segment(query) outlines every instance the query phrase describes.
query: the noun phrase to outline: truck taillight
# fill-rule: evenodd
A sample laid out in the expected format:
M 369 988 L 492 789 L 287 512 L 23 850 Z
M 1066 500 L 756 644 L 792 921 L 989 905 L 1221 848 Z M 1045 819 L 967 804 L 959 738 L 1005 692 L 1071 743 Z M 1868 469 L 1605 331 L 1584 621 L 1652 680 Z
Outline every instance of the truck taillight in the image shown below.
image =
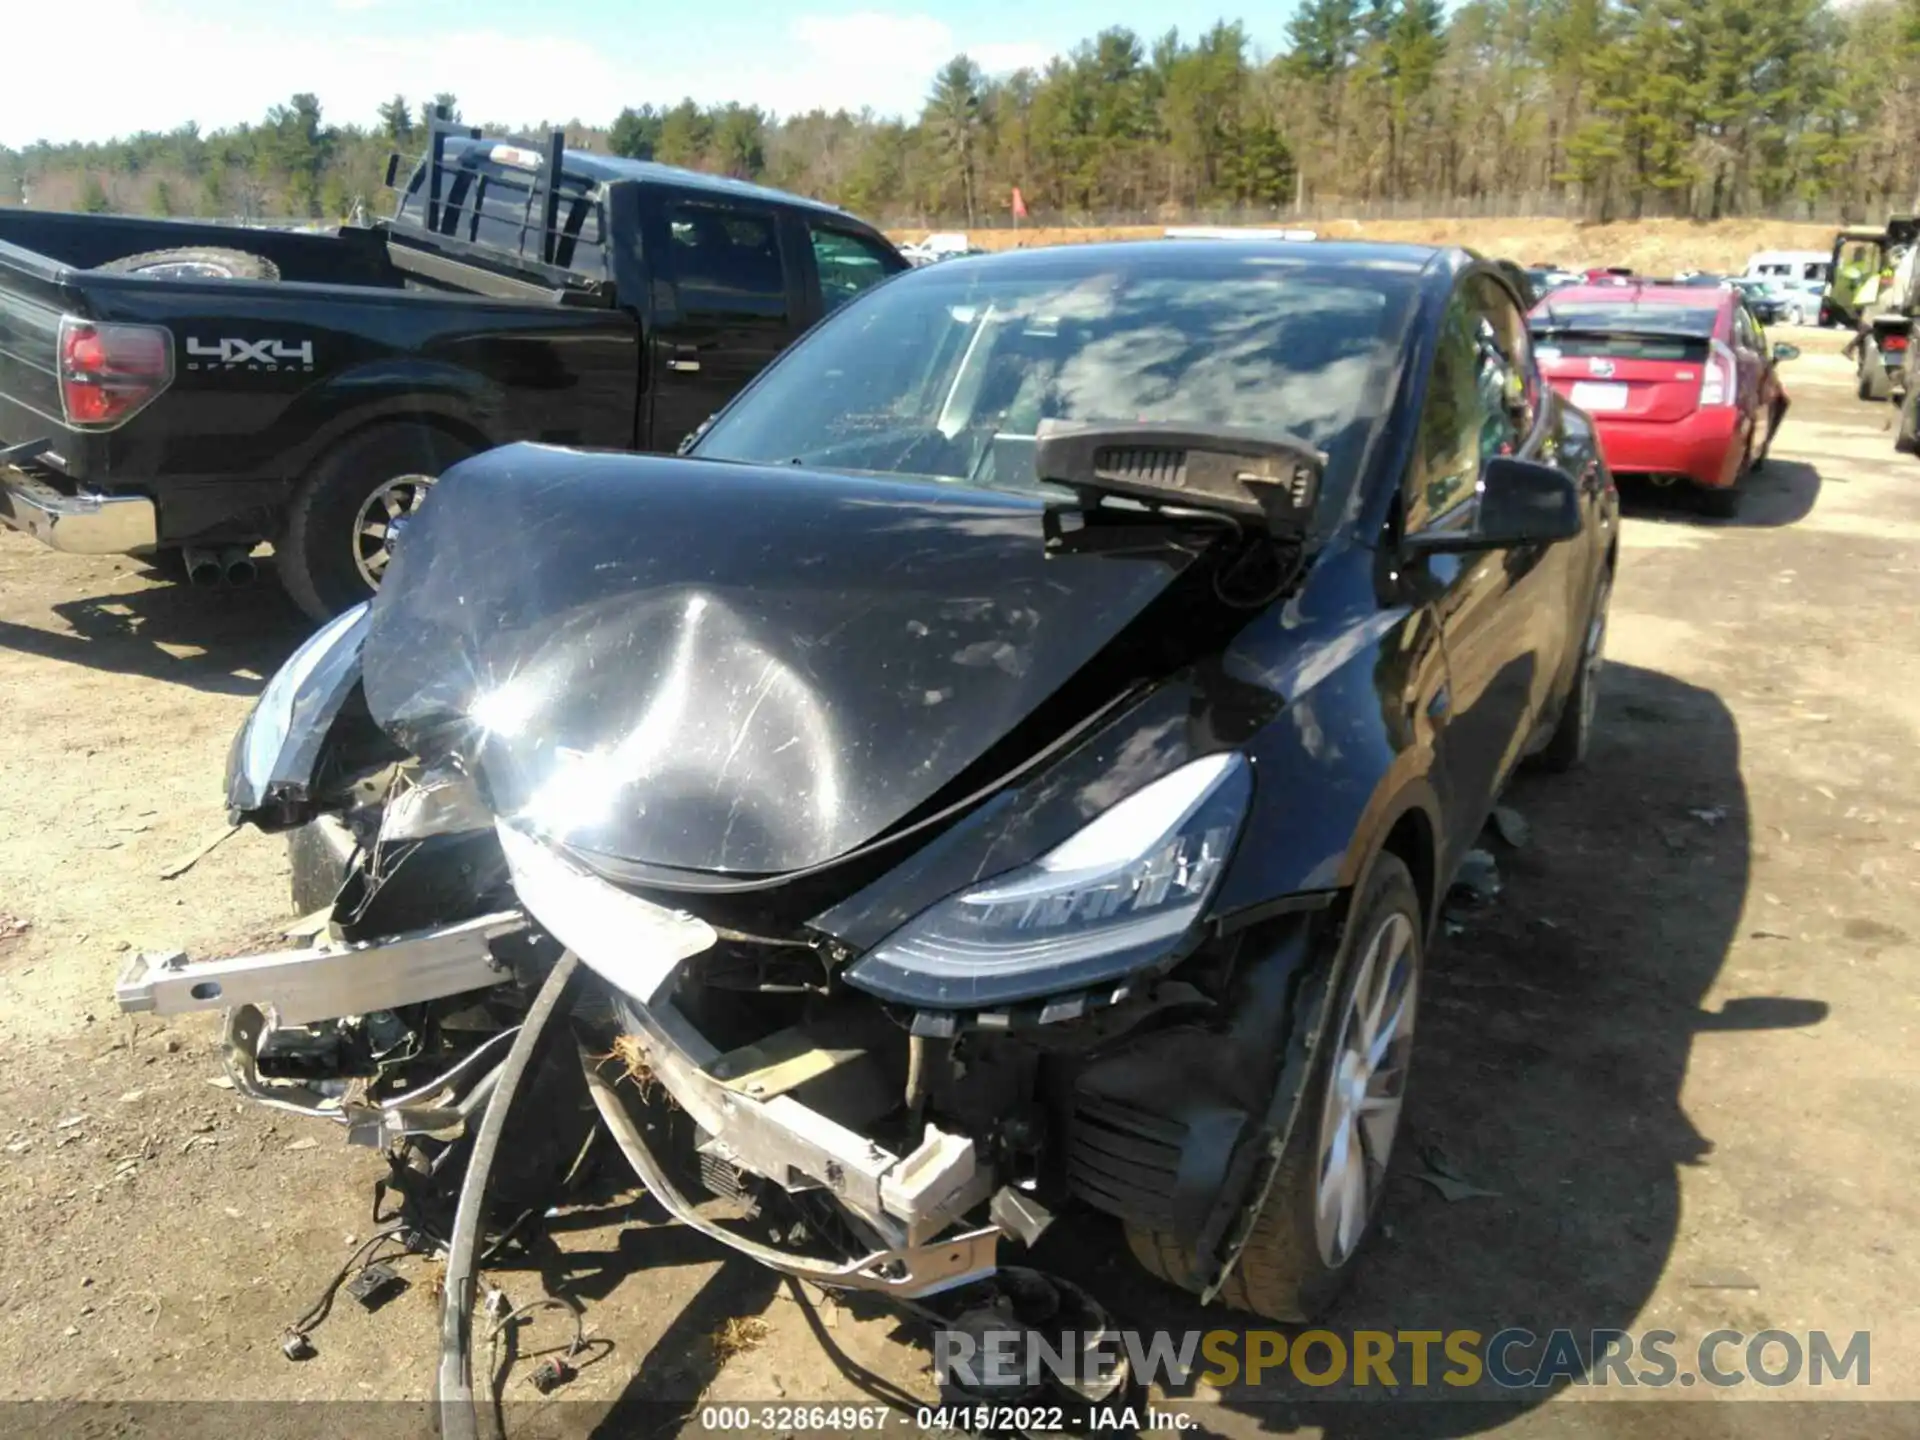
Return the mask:
M 1703 369 L 1699 402 L 1701 406 L 1723 406 L 1735 403 L 1737 388 L 1737 360 L 1731 349 L 1723 341 L 1715 340 L 1711 342 L 1709 356 Z
M 173 378 L 172 337 L 166 329 L 147 326 L 97 323 L 63 316 L 58 332 L 59 378 L 65 419 L 75 427 L 109 428 L 126 420 L 164 391 Z

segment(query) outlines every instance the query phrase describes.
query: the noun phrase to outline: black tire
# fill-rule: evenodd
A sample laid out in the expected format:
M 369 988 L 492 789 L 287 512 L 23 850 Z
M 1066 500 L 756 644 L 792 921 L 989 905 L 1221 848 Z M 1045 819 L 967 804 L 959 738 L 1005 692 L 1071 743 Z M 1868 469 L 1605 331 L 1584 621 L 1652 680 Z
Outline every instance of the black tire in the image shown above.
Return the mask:
M 141 274 L 181 278 L 279 281 L 281 272 L 273 262 L 249 252 L 217 247 L 183 247 L 133 255 L 109 261 L 95 268 L 108 273 Z
M 1889 399 L 1891 392 L 1891 382 L 1883 362 L 1875 355 L 1869 353 L 1870 345 L 1863 345 L 1858 362 L 1856 392 L 1858 398 L 1865 401 L 1884 402 Z
M 1701 488 L 1695 491 L 1696 500 L 1701 513 L 1711 518 L 1727 520 L 1737 518 L 1742 500 L 1742 491 L 1736 485 L 1719 488 Z
M 312 619 L 325 620 L 371 596 L 376 587 L 362 571 L 361 508 L 388 485 L 415 497 L 455 463 L 473 453 L 473 447 L 441 430 L 416 424 L 393 422 L 376 424 L 347 438 L 320 460 L 294 495 L 276 551 L 278 570 L 288 594 Z
M 1579 767 L 1587 758 L 1596 721 L 1599 675 L 1602 666 L 1613 576 L 1610 568 L 1602 575 L 1586 619 L 1575 676 L 1551 738 L 1533 759 L 1538 768 L 1555 773 L 1565 773 Z
M 1901 453 L 1920 456 L 1920 387 L 1910 386 L 1901 403 L 1894 447 Z
M 1330 1261 L 1320 1242 L 1315 1215 L 1326 1106 L 1333 1069 L 1343 1050 L 1342 1031 L 1370 946 L 1395 922 L 1404 922 L 1405 957 L 1409 965 L 1406 1044 L 1410 1049 L 1417 1005 L 1424 927 L 1417 890 L 1404 862 L 1391 853 L 1377 855 L 1357 896 L 1335 960 L 1338 983 L 1327 1038 L 1303 1097 L 1298 1122 L 1274 1174 L 1267 1200 L 1220 1295 L 1233 1308 L 1282 1322 L 1305 1323 L 1322 1314 L 1345 1286 L 1369 1237 L 1383 1184 L 1370 1183 L 1367 1208 L 1358 1235 L 1337 1261 Z M 1132 1225 L 1126 1227 L 1129 1246 L 1139 1264 L 1156 1277 L 1187 1291 L 1198 1291 L 1196 1258 L 1189 1247 L 1171 1236 Z M 1392 1137 L 1383 1154 L 1372 1155 L 1362 1146 L 1363 1169 L 1373 1160 L 1383 1183 L 1391 1159 Z M 1405 1052 L 1400 1055 L 1401 1095 L 1404 1099 Z

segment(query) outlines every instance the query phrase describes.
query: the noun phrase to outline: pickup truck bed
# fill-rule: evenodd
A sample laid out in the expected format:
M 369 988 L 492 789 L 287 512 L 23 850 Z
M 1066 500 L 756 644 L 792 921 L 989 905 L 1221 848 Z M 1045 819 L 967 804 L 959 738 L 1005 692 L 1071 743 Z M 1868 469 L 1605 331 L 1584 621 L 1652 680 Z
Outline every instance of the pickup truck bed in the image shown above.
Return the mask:
M 0 440 L 55 439 L 39 478 L 57 488 L 131 496 L 151 509 L 151 480 L 164 475 L 167 493 L 149 547 L 264 539 L 297 478 L 344 432 L 388 416 L 441 425 L 479 447 L 498 436 L 621 448 L 636 446 L 641 326 L 626 311 L 512 296 L 514 282 L 471 268 L 473 290 L 427 289 L 394 264 L 383 235 L 367 228 L 326 235 L 0 209 Z M 57 329 L 62 315 L 100 323 L 165 326 L 175 339 L 175 373 L 147 423 L 139 413 L 110 430 L 63 430 Z M 211 246 L 260 255 L 279 268 L 279 281 L 171 278 L 97 272 L 93 267 L 125 254 Z M 509 294 L 479 294 L 482 284 Z
M 672 449 L 824 311 L 907 264 L 879 233 L 838 209 L 757 187 L 639 162 L 486 138 L 441 122 L 390 220 L 326 233 L 0 209 L 0 519 L 62 549 L 95 553 L 187 551 L 189 574 L 217 573 L 194 559 L 271 540 L 288 590 L 317 617 L 372 594 L 393 542 L 440 472 L 463 457 L 514 440 L 589 447 Z M 230 275 L 175 265 L 130 274 L 156 252 L 209 252 L 246 262 Z

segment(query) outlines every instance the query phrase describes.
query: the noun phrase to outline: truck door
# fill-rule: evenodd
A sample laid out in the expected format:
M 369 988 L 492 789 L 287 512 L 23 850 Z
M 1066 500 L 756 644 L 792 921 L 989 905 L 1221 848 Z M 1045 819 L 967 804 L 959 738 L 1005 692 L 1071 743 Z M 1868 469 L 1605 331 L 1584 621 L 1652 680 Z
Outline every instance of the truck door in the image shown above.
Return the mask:
M 644 448 L 670 451 L 757 375 L 799 332 L 803 307 L 799 267 L 787 253 L 776 208 L 720 193 L 650 187 L 643 195 L 652 308 Z

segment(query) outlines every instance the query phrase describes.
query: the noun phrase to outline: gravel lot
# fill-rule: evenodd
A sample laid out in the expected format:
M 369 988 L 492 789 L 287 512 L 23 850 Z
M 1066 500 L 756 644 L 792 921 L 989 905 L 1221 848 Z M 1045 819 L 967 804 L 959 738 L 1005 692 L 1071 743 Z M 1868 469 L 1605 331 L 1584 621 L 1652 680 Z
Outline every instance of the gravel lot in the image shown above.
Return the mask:
M 1335 1328 L 1586 1327 L 1873 1331 L 1872 1395 L 1920 1402 L 1920 1204 L 1911 1181 L 1920 1137 L 1920 948 L 1920 462 L 1894 454 L 1885 409 L 1856 402 L 1834 336 L 1796 335 L 1812 352 L 1786 368 L 1795 407 L 1739 523 L 1709 523 L 1665 496 L 1633 500 L 1616 594 L 1599 744 L 1589 769 L 1560 781 L 1523 776 L 1508 798 L 1531 821 L 1528 844 L 1501 855 L 1505 892 L 1434 957 L 1406 1134 L 1383 1232 Z M 286 868 L 279 843 L 245 831 L 170 881 L 160 874 L 223 828 L 220 781 L 227 743 L 264 678 L 304 632 L 275 586 L 214 593 L 166 586 L 135 562 L 62 557 L 0 532 L 0 1056 L 0 1202 L 16 1237 L 0 1261 L 0 1397 L 16 1399 L 420 1399 L 432 1393 L 433 1266 L 406 1260 L 411 1290 L 372 1316 L 343 1301 L 299 1366 L 280 1356 L 276 1337 L 368 1230 L 377 1157 L 218 1089 L 210 1025 L 120 1018 L 111 984 L 130 947 L 224 953 L 284 943 Z M 576 1419 L 619 1405 L 607 1433 L 671 1430 L 670 1401 L 862 1398 L 875 1380 L 929 1393 L 917 1334 L 880 1311 L 819 1304 L 656 1218 L 639 1196 L 569 1220 L 544 1276 L 587 1302 L 590 1331 L 613 1346 L 572 1388 Z M 1365 1434 L 1565 1433 L 1579 1411 L 1580 1434 L 1749 1434 L 1773 1405 L 1700 1406 L 1717 1392 L 1693 1388 L 1655 1407 L 1584 1404 L 1575 1394 L 1527 1407 L 1349 1405 L 1299 1421 L 1236 1393 L 1205 1411 L 1209 1430 Z M 1092 1221 L 1048 1242 L 1045 1259 L 1084 1280 L 1131 1325 L 1212 1328 L 1228 1322 L 1134 1275 L 1114 1228 Z M 1874 1418 L 1830 1406 L 1791 1433 L 1916 1433 L 1920 1406 Z M 1439 1156 L 1488 1195 L 1448 1202 L 1417 1174 Z M 497 1276 L 516 1301 L 539 1294 L 541 1275 Z

